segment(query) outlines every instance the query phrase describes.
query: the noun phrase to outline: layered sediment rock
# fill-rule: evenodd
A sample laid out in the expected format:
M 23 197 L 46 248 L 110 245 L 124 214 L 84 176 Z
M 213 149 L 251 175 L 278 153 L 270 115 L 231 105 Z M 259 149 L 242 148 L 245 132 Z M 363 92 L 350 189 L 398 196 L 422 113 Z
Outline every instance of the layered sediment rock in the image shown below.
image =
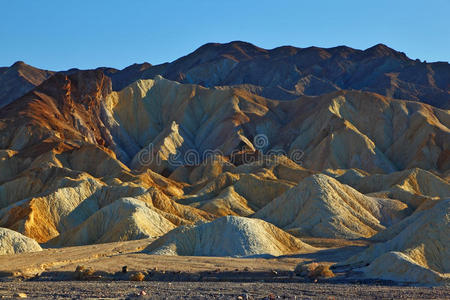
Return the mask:
M 368 197 L 328 176 L 319 174 L 307 178 L 294 187 L 275 199 L 256 213 L 253 217 L 265 220 L 298 236 L 304 236 L 353 239 L 364 237 L 370 237 L 389 226 L 394 224 L 408 215 L 409 211 L 406 204 L 396 200 Z
M 36 241 L 21 234 L 12 230 L 5 228 L 0 228 L 0 255 L 15 254 L 19 253 L 34 252 L 41 251 L 42 249 Z
M 450 266 L 449 262 L 450 250 L 448 246 L 450 242 L 450 199 L 438 201 L 431 208 L 418 211 L 401 222 L 381 233 L 379 238 L 390 239 L 386 242 L 373 245 L 363 252 L 343 263 L 363 266 L 369 265 L 361 269 L 367 278 L 381 278 L 390 280 L 411 282 L 434 283 L 450 282 Z
M 172 231 L 154 242 L 148 247 L 144 251 L 151 254 L 168 255 L 201 256 L 228 256 L 243 257 L 267 255 L 272 256 L 277 256 L 295 253 L 304 253 L 313 251 L 316 249 L 276 227 L 268 223 L 261 220 L 242 217 L 227 216 L 208 223 L 204 223 L 193 226 L 183 226 Z

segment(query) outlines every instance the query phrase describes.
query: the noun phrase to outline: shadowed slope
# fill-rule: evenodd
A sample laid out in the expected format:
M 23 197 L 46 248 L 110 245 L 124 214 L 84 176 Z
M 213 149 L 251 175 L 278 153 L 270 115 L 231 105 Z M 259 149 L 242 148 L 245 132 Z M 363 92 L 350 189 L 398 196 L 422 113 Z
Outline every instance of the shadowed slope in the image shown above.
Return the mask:
M 0 109 L 15 100 L 24 95 L 50 77 L 55 72 L 39 69 L 28 65 L 20 61 L 7 68 L 1 68 L 0 73 Z
M 159 74 L 169 79 L 185 83 L 194 83 L 209 87 L 215 86 L 232 85 L 239 86 L 262 96 L 274 99 L 294 99 L 300 95 L 319 95 L 342 89 L 372 91 L 389 97 L 414 100 L 449 109 L 450 105 L 450 92 L 448 83 L 450 79 L 450 66 L 447 62 L 427 63 L 409 59 L 404 53 L 396 51 L 380 43 L 363 51 L 343 46 L 331 48 L 320 48 L 316 47 L 300 48 L 287 46 L 266 50 L 245 42 L 235 41 L 225 44 L 213 43 L 205 44 L 193 52 L 171 63 L 150 67 L 139 75 L 130 77 L 128 84 L 140 78 L 149 79 Z M 112 78 L 122 76 L 121 72 L 127 73 L 130 71 L 126 70 L 111 74 Z M 119 84 L 114 86 L 114 90 L 119 90 L 125 85 Z

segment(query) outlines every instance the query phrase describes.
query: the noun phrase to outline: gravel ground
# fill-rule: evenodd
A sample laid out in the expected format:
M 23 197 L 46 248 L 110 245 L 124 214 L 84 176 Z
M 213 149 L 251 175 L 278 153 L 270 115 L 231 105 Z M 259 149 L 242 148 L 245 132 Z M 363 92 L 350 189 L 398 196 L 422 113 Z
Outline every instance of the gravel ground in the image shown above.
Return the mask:
M 342 241 L 329 239 L 317 239 L 307 242 L 324 247 L 342 247 L 322 250 L 315 253 L 292 257 L 269 258 L 189 257 L 147 255 L 140 252 L 151 241 L 143 240 L 52 249 L 47 249 L 41 252 L 0 256 L 0 298 L 12 298 L 15 294 L 24 293 L 29 297 L 45 299 L 64 298 L 84 299 L 89 298 L 135 298 L 142 292 L 146 295 L 139 297 L 145 299 L 236 299 L 240 296 L 244 299 L 275 299 L 279 298 L 300 299 L 450 299 L 450 287 L 421 287 L 401 286 L 390 282 L 367 280 L 357 274 L 343 270 L 334 270 L 336 277 L 313 284 L 310 280 L 293 275 L 293 270 L 298 263 L 305 261 L 313 261 L 328 263 L 344 260 L 365 248 L 365 244 L 342 244 Z M 80 265 L 95 271 L 90 281 L 74 281 L 78 276 L 75 270 Z M 127 280 L 138 271 L 147 274 L 144 282 L 132 282 Z M 122 266 L 127 266 L 127 273 L 122 273 Z
M 0 297 L 9 298 L 18 293 L 24 293 L 29 297 L 46 299 L 63 298 L 77 298 L 81 299 L 92 298 L 126 298 L 157 299 L 236 299 L 240 296 L 244 299 L 382 299 L 450 299 L 450 287 L 421 287 L 387 286 L 346 284 L 302 283 L 224 282 L 162 282 L 158 281 L 146 282 L 115 281 L 109 282 L 59 281 L 54 282 L 12 281 L 10 282 L 0 282 Z M 138 296 L 141 292 L 144 296 Z

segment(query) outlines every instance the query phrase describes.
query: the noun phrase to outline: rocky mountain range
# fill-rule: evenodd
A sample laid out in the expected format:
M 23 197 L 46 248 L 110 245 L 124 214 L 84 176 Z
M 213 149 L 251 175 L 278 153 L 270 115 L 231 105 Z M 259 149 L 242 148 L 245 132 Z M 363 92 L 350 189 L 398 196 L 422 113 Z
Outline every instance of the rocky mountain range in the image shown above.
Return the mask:
M 279 100 L 291 100 L 303 95 L 316 96 L 339 90 L 357 90 L 374 92 L 388 97 L 422 102 L 441 108 L 449 109 L 450 95 L 450 65 L 446 62 L 428 63 L 424 61 L 410 59 L 403 52 L 399 52 L 381 43 L 365 50 L 359 50 L 344 46 L 329 48 L 310 47 L 306 48 L 299 48 L 288 46 L 267 50 L 245 42 L 236 41 L 225 44 L 213 43 L 205 44 L 192 53 L 169 63 L 154 65 L 148 63 L 134 64 L 122 70 L 104 67 L 98 68 L 111 78 L 114 90 L 119 91 L 138 79 L 152 79 L 158 74 L 167 79 L 183 83 L 201 85 L 205 87 L 224 86 L 235 86 L 267 98 Z M 17 78 L 14 82 L 16 87 L 12 96 L 8 91 L 14 86 L 10 84 L 3 89 L 5 94 L 0 94 L 0 104 L 4 105 L 13 99 L 28 92 L 31 88 L 40 84 L 54 72 L 37 69 L 19 62 L 8 68 L 0 69 L 0 82 L 4 83 Z M 61 73 L 70 74 L 79 71 L 78 69 L 72 69 Z
M 0 253 L 34 251 L 48 247 L 62 247 L 151 238 L 157 239 L 143 251 L 150 254 L 169 255 L 236 256 L 240 257 L 292 255 L 321 251 L 321 244 L 307 241 L 363 241 L 369 244 L 359 255 L 337 263 L 336 267 L 361 272 L 364 277 L 423 283 L 448 283 L 450 279 L 449 253 L 450 143 L 450 69 L 448 62 L 428 63 L 410 59 L 404 54 L 380 44 L 363 51 L 341 46 L 327 49 L 283 47 L 267 50 L 241 41 L 225 44 L 206 44 L 192 53 L 173 62 L 159 65 L 136 64 L 121 70 L 106 67 L 93 70 L 44 71 L 19 62 L 8 68 L 0 68 L 0 228 Z

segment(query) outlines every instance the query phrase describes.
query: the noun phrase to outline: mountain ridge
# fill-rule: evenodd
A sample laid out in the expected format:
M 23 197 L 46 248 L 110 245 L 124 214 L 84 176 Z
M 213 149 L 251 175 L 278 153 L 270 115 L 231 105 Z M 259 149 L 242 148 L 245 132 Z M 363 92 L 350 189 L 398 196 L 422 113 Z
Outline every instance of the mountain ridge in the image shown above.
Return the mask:
M 247 42 L 234 41 L 227 43 L 206 43 L 192 52 L 171 62 L 155 65 L 145 62 L 141 64 L 133 64 L 121 70 L 107 67 L 96 68 L 112 79 L 113 89 L 117 91 L 139 79 L 152 79 L 157 75 L 182 83 L 200 84 L 206 87 L 221 86 L 239 86 L 267 98 L 281 100 L 291 100 L 303 95 L 318 95 L 335 90 L 348 89 L 371 91 L 388 97 L 423 102 L 441 108 L 450 109 L 450 66 L 448 62 L 438 62 L 428 63 L 408 58 L 405 53 L 397 51 L 383 44 L 377 44 L 364 50 L 355 49 L 347 46 L 323 48 L 313 46 L 304 48 L 289 46 L 282 46 L 271 49 L 264 49 Z M 70 74 L 80 70 L 72 69 L 61 73 Z M 0 97 L 0 105 L 11 100 L 6 101 Z M 0 79 L 8 70 L 3 70 L 0 74 Z

